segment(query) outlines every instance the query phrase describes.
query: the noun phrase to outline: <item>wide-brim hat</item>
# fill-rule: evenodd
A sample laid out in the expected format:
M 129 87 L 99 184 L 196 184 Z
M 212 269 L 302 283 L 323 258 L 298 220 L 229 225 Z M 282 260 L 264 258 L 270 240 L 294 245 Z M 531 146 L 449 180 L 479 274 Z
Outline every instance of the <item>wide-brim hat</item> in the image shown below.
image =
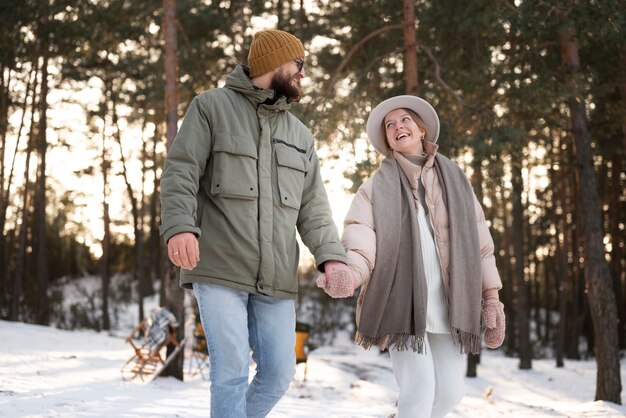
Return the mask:
M 385 100 L 376 106 L 372 111 L 368 119 L 366 127 L 368 138 L 373 147 L 381 154 L 385 157 L 389 152 L 389 148 L 384 137 L 382 135 L 382 124 L 386 115 L 393 110 L 401 108 L 409 109 L 416 113 L 424 123 L 427 129 L 427 135 L 424 139 L 430 142 L 436 143 L 440 130 L 440 124 L 438 116 L 433 107 L 425 100 L 416 96 L 410 95 L 400 95 Z

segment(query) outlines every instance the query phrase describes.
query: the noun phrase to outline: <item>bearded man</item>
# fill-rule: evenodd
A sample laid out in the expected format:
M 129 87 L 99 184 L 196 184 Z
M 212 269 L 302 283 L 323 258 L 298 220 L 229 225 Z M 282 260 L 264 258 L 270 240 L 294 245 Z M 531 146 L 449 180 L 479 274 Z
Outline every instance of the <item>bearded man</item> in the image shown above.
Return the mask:
M 284 31 L 267 30 L 256 33 L 250 46 L 247 66 L 239 65 L 228 78 L 224 87 L 207 90 L 193 98 L 165 162 L 161 183 L 162 222 L 160 230 L 167 244 L 170 261 L 181 268 L 180 286 L 194 291 L 207 340 L 211 365 L 211 417 L 265 417 L 287 390 L 295 372 L 295 303 L 298 289 L 297 272 L 299 253 L 296 230 L 313 255 L 318 269 L 328 275 L 335 271 L 352 276 L 346 265 L 347 259 L 335 225 L 321 177 L 313 136 L 303 123 L 289 112 L 291 103 L 299 101 L 301 93 L 300 80 L 305 77 L 303 44 L 298 38 Z M 256 374 L 249 385 L 249 352 L 256 363 Z

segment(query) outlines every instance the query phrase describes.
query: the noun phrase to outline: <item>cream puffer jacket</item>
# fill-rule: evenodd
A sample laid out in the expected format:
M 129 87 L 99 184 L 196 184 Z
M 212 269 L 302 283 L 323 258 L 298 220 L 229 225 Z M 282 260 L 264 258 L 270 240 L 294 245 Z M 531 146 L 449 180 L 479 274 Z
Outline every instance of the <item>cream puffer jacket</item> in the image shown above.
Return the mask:
M 358 322 L 367 285 L 376 261 L 376 232 L 374 226 L 372 176 L 359 187 L 344 221 L 344 228 L 342 236 L 342 244 L 346 248 L 349 264 L 355 273 L 357 285 L 362 287 L 357 303 L 356 316 Z M 429 213 L 429 219 L 433 228 L 446 295 L 449 291 L 449 230 L 448 215 L 444 200 L 443 191 L 433 164 L 438 146 L 432 143 L 424 143 L 427 159 L 423 168 L 411 163 L 399 153 L 395 153 L 396 159 L 409 180 L 413 191 L 415 207 L 421 211 L 418 192 L 418 181 L 423 181 L 425 192 L 425 198 Z M 485 219 L 483 209 L 474 195 L 478 235 L 480 247 L 483 291 L 490 289 L 502 289 L 502 283 L 496 267 L 494 252 L 494 244 Z

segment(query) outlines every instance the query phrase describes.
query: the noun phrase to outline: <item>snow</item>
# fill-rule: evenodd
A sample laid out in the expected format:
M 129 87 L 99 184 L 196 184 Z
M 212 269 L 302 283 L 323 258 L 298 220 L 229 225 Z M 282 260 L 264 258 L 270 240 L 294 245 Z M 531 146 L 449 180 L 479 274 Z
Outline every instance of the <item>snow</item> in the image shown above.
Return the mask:
M 0 320 L 0 417 L 205 417 L 209 415 L 209 382 L 199 374 L 187 374 L 185 383 L 172 378 L 158 378 L 151 384 L 139 380 L 123 381 L 119 370 L 133 352 L 123 337 L 95 331 L 72 331 Z M 518 370 L 518 359 L 504 357 L 499 351 L 483 351 L 477 378 L 466 379 L 466 396 L 449 417 L 626 417 L 626 407 L 606 402 L 594 402 L 596 370 L 594 361 L 566 361 L 564 368 L 555 368 L 555 360 L 533 360 L 533 370 Z M 272 418 L 355 417 L 384 417 L 393 412 L 397 391 L 387 355 L 360 349 L 344 338 L 333 346 L 320 347 L 309 354 L 307 380 L 303 381 L 305 364 L 300 364 L 290 389 L 271 414 Z M 621 361 L 622 386 L 626 381 L 626 360 Z

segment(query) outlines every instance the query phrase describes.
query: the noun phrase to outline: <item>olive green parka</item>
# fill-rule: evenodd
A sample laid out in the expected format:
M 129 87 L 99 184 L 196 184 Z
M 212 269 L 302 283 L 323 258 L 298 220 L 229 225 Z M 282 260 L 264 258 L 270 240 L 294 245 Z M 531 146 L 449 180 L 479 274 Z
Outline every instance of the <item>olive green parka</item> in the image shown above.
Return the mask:
M 319 269 L 325 261 L 334 260 L 348 262 L 335 225 L 321 177 L 313 136 L 303 123 L 289 112 L 290 105 L 284 96 L 273 102 L 273 90 L 259 88 L 253 85 L 247 73 L 247 68 L 240 65 L 228 78 L 224 87 L 207 90 L 194 98 L 187 111 L 179 131 L 168 153 L 161 180 L 162 223 L 160 230 L 166 242 L 174 235 L 183 232 L 193 232 L 199 239 L 200 261 L 192 271 L 181 270 L 181 286 L 189 289 L 194 282 L 220 285 L 250 293 L 285 298 L 295 298 L 298 290 L 297 271 L 299 256 L 296 229 L 314 257 Z

